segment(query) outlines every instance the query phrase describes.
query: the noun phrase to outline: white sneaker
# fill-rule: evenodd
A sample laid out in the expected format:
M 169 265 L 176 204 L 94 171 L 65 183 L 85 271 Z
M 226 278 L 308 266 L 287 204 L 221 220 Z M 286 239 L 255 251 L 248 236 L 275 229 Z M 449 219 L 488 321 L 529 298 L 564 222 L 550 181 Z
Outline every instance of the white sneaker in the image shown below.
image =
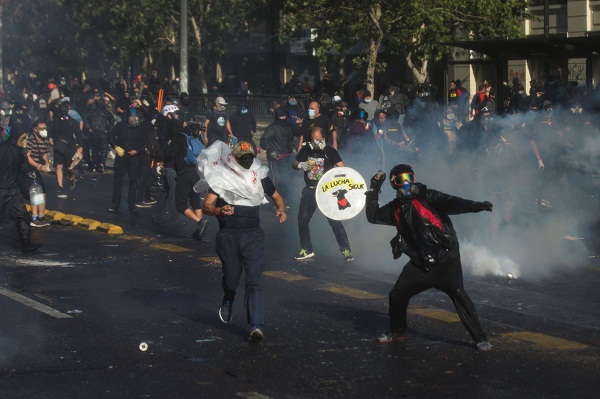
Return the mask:
M 301 249 L 298 255 L 296 256 L 295 257 L 296 260 L 301 260 L 308 259 L 314 257 L 314 252 L 310 252 L 304 249 Z

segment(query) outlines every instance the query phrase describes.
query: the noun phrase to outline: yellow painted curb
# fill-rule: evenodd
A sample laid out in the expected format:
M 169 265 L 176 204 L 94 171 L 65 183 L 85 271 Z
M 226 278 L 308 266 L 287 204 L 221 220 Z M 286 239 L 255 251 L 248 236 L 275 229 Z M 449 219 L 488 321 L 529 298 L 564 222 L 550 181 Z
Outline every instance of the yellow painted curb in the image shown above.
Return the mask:
M 64 213 L 56 211 L 46 210 L 44 216 L 47 219 L 51 221 L 60 221 L 63 217 L 67 216 Z
M 123 233 L 123 229 L 119 226 L 113 224 L 107 223 L 100 223 L 96 228 L 96 230 L 111 235 L 122 235 Z
M 81 219 L 77 224 L 78 227 L 81 227 L 90 230 L 95 230 L 101 224 L 99 221 L 88 219 Z
M 68 214 L 70 215 L 65 215 L 61 220 L 62 224 L 66 222 L 71 224 L 76 225 L 84 218 L 80 217 L 82 216 L 72 215 Z

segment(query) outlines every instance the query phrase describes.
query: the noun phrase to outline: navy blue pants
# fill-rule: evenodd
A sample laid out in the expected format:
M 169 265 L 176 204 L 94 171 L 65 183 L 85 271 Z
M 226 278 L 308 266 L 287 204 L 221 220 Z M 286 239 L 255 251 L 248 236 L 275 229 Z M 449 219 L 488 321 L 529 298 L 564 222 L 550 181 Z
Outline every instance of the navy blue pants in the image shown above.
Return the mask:
M 410 260 L 404 267 L 396 283 L 389 295 L 389 305 L 390 327 L 392 331 L 404 332 L 407 328 L 406 318 L 409 302 L 412 297 L 430 288 L 435 288 L 447 294 L 451 299 L 462 322 L 473 339 L 478 342 L 487 340 L 486 335 L 481 326 L 473 304 L 469 296 L 464 290 L 462 268 L 460 257 L 450 259 L 431 268 L 426 272 Z
M 222 263 L 222 270 L 223 274 L 222 283 L 225 299 L 233 301 L 243 270 L 245 273 L 245 289 L 244 302 L 248 324 L 264 324 L 263 291 L 260 281 L 261 275 L 265 267 L 264 254 L 264 231 L 258 227 L 254 229 L 245 230 L 223 229 L 216 234 L 216 251 Z

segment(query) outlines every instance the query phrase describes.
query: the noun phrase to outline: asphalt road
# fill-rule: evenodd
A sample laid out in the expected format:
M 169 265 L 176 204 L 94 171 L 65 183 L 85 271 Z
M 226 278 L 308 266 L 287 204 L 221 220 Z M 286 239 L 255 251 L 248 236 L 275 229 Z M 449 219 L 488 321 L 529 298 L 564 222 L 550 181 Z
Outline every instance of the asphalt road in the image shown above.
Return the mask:
M 26 256 L 19 252 L 13 223 L 3 222 L 0 227 L 0 311 L 3 316 L 0 328 L 0 398 L 9 398 L 383 398 L 597 398 L 600 381 L 600 265 L 595 257 L 584 263 L 566 264 L 539 278 L 465 274 L 465 284 L 495 350 L 478 354 L 447 297 L 437 291 L 427 291 L 412 300 L 409 317 L 409 338 L 406 343 L 378 344 L 374 338 L 387 329 L 387 296 L 404 262 L 392 262 L 388 243 L 394 231 L 365 223 L 360 216 L 346 223 L 356 259 L 351 265 L 344 264 L 327 223 L 317 214 L 311 224 L 317 256 L 309 262 L 293 261 L 298 241 L 294 208 L 286 225 L 277 225 L 270 205 L 263 206 L 261 217 L 267 236 L 267 267 L 263 277 L 267 315 L 264 342 L 257 344 L 246 343 L 248 330 L 243 311 L 243 286 L 239 290 L 232 324 L 222 324 L 217 313 L 222 295 L 220 266 L 214 250 L 215 219 L 204 242 L 189 239 L 190 227 L 169 228 L 151 223 L 152 209 L 141 209 L 139 215 L 108 213 L 112 174 L 86 175 L 66 200 L 49 197 L 47 208 L 121 226 L 125 234 L 117 236 L 59 223 L 34 231 L 34 239 L 44 243 L 40 252 Z M 54 181 L 48 177 L 49 192 L 53 193 Z

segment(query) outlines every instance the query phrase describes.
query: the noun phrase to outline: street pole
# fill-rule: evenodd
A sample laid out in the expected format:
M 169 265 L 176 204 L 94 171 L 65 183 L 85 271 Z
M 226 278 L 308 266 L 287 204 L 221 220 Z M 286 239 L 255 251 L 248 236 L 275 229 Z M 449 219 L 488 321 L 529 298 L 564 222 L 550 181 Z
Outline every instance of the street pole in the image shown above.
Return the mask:
M 189 93 L 188 88 L 188 40 L 187 22 L 188 18 L 187 9 L 187 0 L 181 0 L 180 7 L 180 76 L 180 92 L 184 92 Z

